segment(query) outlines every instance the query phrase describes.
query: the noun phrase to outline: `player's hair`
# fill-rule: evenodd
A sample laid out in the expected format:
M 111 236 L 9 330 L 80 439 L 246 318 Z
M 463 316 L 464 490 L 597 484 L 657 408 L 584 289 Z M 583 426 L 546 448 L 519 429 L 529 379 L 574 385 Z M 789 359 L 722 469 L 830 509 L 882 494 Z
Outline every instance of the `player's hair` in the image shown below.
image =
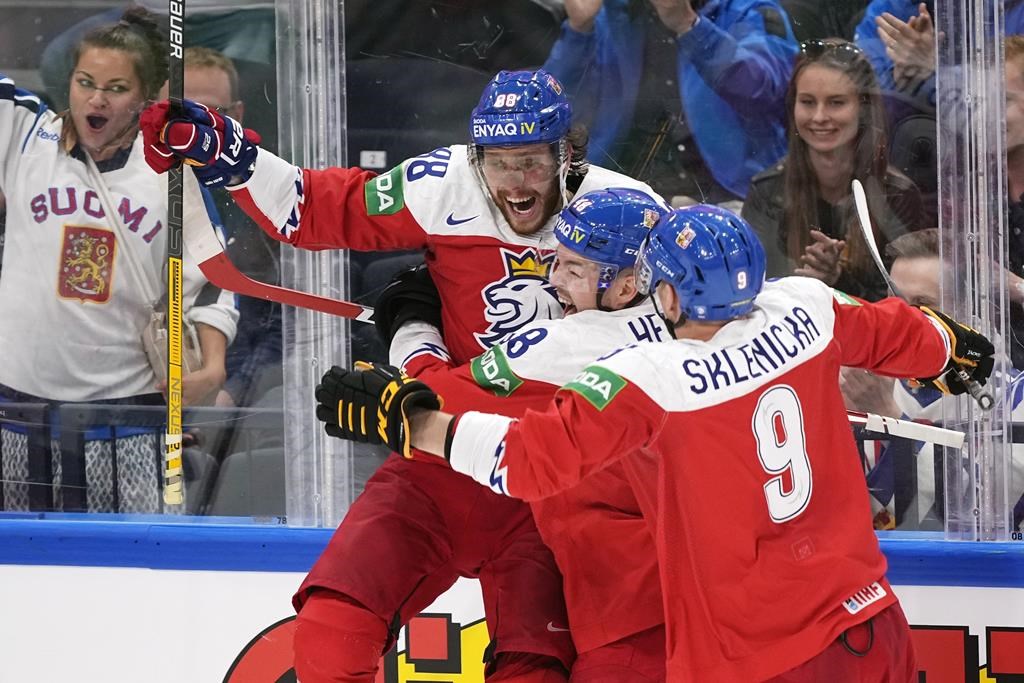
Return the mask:
M 220 52 L 209 47 L 187 47 L 183 54 L 183 63 L 185 68 L 211 68 L 220 69 L 228 76 L 230 89 L 230 97 L 233 103 L 239 100 L 239 82 L 237 70 L 232 60 Z
M 69 80 L 82 55 L 87 49 L 100 48 L 120 51 L 131 55 L 135 73 L 141 84 L 144 100 L 154 100 L 170 74 L 166 39 L 159 27 L 156 15 L 141 7 L 130 7 L 122 15 L 118 22 L 93 29 L 82 38 L 72 51 L 72 71 L 68 75 Z M 63 121 L 61 145 L 65 151 L 70 151 L 78 141 L 69 109 L 61 114 Z
M 937 228 L 930 228 L 904 234 L 890 242 L 885 248 L 886 263 L 890 267 L 895 260 L 899 258 L 940 258 L 940 236 Z
M 861 180 L 868 189 L 878 188 L 888 171 L 885 113 L 876 75 L 870 62 L 860 49 L 848 41 L 831 38 L 824 41 L 813 41 L 820 50 L 802 50 L 797 58 L 785 98 L 788 134 L 788 154 L 785 164 L 783 196 L 783 216 L 779 228 L 779 237 L 788 256 L 798 263 L 810 240 L 809 229 L 819 224 L 818 211 L 820 196 L 817 178 L 811 163 L 807 143 L 800 137 L 796 127 L 794 114 L 797 96 L 797 85 L 803 71 L 813 64 L 841 72 L 853 83 L 858 93 L 859 111 L 859 126 L 854 142 L 853 177 Z M 843 268 L 857 277 L 873 273 L 875 268 L 867 246 L 856 225 L 857 220 L 851 195 L 842 215 L 846 234 L 839 236 L 847 242 L 848 256 Z
M 589 133 L 587 127 L 583 124 L 573 124 L 565 137 L 571 148 L 571 152 L 567 182 L 573 194 L 590 168 L 587 158 L 587 154 L 589 139 Z

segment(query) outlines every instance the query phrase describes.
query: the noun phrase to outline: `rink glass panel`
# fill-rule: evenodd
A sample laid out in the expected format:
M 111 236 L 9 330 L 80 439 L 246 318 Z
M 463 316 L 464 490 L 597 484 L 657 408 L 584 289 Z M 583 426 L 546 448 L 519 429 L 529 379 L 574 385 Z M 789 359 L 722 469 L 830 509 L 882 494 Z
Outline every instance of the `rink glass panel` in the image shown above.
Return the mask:
M 242 306 L 239 334 L 254 344 L 240 355 L 249 378 L 234 405 L 206 406 L 185 411 L 187 500 L 184 510 L 166 510 L 159 501 L 161 407 L 126 405 L 40 405 L 27 402 L 5 409 L 5 447 L 23 461 L 4 468 L 7 510 L 235 517 L 270 523 L 319 526 L 336 525 L 385 454 L 381 448 L 357 447 L 325 437 L 314 416 L 313 388 L 330 365 L 387 357 L 371 326 L 287 307 L 280 314 L 263 303 Z M 219 47 L 236 60 L 244 124 L 260 132 L 265 146 L 301 166 L 354 165 L 381 172 L 412 156 L 467 139 L 468 115 L 488 77 L 501 68 L 531 68 L 543 64 L 560 33 L 560 10 L 532 0 L 466 7 L 426 2 L 287 2 L 280 0 L 217 16 L 188 11 L 185 44 Z M 1006 285 L 991 263 L 1006 267 L 1004 96 L 998 35 L 1002 35 L 1001 2 L 986 0 L 966 6 L 938 0 L 935 24 L 950 37 L 939 51 L 940 118 L 952 120 L 954 105 L 965 122 L 937 132 L 938 225 L 945 237 L 943 258 L 966 276 L 953 279 L 942 291 L 943 307 L 992 336 L 1005 358 L 1010 344 Z M 955 538 L 1006 538 L 1011 509 L 1024 487 L 1011 458 L 1012 412 L 1003 403 L 986 415 L 964 400 L 945 411 L 943 422 L 969 432 L 969 447 L 962 454 L 899 443 L 893 449 L 892 496 L 872 509 L 879 527 L 945 530 Z M 232 260 L 250 277 L 328 296 L 372 304 L 394 269 L 417 260 L 417 255 L 298 251 L 267 239 L 221 192 L 215 192 Z M 19 3 L 0 3 L 0 70 L 60 108 L 66 105 L 52 52 L 66 30 L 102 14 L 115 18 L 120 3 L 65 1 L 25 7 Z M 815 15 L 792 15 L 792 28 L 799 39 L 852 30 L 851 18 L 830 7 Z M 674 188 L 663 166 L 625 166 L 611 156 L 594 162 L 654 181 L 675 204 L 686 203 L 685 178 Z M 867 468 L 890 445 L 858 432 Z M 660 94 L 640 91 L 638 105 L 649 108 Z M 1005 396 L 1008 382 L 1001 378 L 990 385 L 994 395 Z M 4 321 L 33 335 L 32 321 Z M 720 202 L 738 211 L 742 199 L 721 197 Z M 1008 360 L 1000 363 L 1004 376 L 1012 374 Z M 654 139 L 632 130 L 634 140 Z

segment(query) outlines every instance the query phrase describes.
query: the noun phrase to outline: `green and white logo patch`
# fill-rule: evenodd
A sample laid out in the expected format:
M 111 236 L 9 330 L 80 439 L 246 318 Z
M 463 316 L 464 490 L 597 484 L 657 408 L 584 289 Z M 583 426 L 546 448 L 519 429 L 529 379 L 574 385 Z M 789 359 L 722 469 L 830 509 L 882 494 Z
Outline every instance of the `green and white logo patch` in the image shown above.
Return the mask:
M 855 299 L 842 291 L 833 289 L 833 298 L 841 305 L 861 306 L 861 302 Z
M 597 366 L 590 366 L 577 375 L 572 381 L 565 385 L 562 389 L 573 391 L 579 394 L 601 412 L 627 383 L 625 379 L 607 369 Z
M 473 378 L 479 386 L 491 391 L 499 397 L 507 397 L 522 385 L 523 381 L 512 371 L 507 357 L 501 347 L 496 346 L 471 361 L 470 367 Z
M 364 186 L 365 201 L 368 215 L 389 215 L 394 214 L 404 208 L 403 167 L 399 166 L 385 174 L 379 175 L 367 182 Z

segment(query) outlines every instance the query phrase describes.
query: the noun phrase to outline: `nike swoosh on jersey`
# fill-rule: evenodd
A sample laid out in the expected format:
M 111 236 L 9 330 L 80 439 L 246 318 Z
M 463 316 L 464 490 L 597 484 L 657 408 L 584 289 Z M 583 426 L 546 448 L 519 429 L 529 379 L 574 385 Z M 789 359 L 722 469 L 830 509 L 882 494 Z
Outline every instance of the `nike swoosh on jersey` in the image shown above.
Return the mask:
M 547 630 L 551 632 L 567 632 L 571 629 L 566 628 L 562 628 L 554 626 L 553 622 L 548 621 L 547 626 Z
M 446 219 L 446 223 L 451 226 L 455 226 L 461 224 L 471 221 L 477 218 L 479 216 L 473 216 L 468 218 L 462 219 L 456 219 L 454 216 L 454 212 L 451 212 Z

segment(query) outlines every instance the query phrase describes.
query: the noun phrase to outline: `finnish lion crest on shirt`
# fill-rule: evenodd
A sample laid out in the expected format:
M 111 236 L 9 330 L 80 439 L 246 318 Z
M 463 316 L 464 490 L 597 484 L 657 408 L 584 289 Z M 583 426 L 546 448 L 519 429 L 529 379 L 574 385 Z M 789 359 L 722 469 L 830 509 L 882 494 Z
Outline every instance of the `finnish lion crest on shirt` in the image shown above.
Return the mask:
M 562 317 L 562 308 L 558 301 L 555 290 L 548 281 L 547 277 L 555 258 L 554 253 L 544 255 L 534 248 L 527 248 L 518 252 L 502 247 L 501 252 L 505 273 L 503 278 L 486 286 L 481 293 L 485 306 L 484 315 L 489 327 L 483 332 L 473 335 L 483 347 L 488 348 L 535 320 L 556 319 Z
M 109 300 L 115 250 L 115 235 L 107 230 L 77 226 L 66 226 L 62 245 L 58 287 L 59 295 L 64 298 L 103 303 Z

